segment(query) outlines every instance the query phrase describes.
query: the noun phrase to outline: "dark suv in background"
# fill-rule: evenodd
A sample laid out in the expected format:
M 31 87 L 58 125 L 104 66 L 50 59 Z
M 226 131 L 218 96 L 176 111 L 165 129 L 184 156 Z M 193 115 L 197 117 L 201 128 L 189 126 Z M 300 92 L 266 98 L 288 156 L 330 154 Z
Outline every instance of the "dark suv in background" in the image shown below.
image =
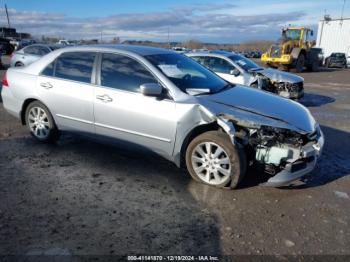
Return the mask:
M 325 66 L 328 68 L 334 67 L 347 68 L 347 61 L 345 53 L 333 53 L 328 57 L 326 58 L 325 62 Z

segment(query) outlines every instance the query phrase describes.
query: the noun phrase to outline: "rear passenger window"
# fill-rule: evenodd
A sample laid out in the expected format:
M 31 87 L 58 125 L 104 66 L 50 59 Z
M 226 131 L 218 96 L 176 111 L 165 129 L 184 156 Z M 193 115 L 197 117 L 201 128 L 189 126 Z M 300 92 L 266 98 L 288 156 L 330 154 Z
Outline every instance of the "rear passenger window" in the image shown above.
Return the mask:
M 114 88 L 134 92 L 140 92 L 140 85 L 147 83 L 157 83 L 156 79 L 153 76 L 145 67 L 135 60 L 128 57 L 122 55 L 112 54 L 103 54 L 102 58 L 101 71 L 101 84 L 102 86 Z
M 29 46 L 23 49 L 23 50 L 25 54 L 35 55 L 40 56 L 40 54 L 39 47 L 37 46 Z
M 63 54 L 56 59 L 56 66 L 54 75 L 55 77 L 69 80 L 82 82 L 87 83 L 91 83 L 91 78 L 93 67 L 94 61 L 96 54 L 88 52 L 68 52 Z

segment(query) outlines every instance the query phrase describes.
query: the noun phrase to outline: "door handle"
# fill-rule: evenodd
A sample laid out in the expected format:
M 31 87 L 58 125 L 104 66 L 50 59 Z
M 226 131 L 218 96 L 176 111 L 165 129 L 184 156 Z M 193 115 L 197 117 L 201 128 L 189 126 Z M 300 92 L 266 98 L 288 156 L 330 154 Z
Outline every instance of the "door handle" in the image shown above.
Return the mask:
M 46 83 L 42 83 L 39 85 L 47 89 L 53 88 L 53 85 L 51 83 L 47 82 Z
M 110 96 L 106 95 L 97 95 L 96 98 L 104 102 L 112 102 L 113 100 Z

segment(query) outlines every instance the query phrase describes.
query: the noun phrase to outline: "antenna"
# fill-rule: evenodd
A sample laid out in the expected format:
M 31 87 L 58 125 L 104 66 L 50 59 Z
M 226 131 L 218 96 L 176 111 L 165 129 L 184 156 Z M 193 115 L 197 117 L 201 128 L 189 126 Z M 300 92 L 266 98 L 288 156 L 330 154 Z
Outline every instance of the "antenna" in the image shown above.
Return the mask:
M 10 22 L 7 8 L 7 6 L 5 3 L 5 10 L 7 18 L 8 26 L 8 28 L 12 27 L 10 26 Z

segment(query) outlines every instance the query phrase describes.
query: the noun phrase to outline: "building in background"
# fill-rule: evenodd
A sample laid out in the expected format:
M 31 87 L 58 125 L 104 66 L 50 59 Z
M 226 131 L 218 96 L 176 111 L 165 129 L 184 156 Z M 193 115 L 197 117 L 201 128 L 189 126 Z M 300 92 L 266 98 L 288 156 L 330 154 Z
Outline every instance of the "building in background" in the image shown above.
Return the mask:
M 324 53 L 324 57 L 328 57 L 331 53 L 335 52 L 339 52 L 344 53 L 348 56 L 350 56 L 350 18 L 335 19 L 331 19 L 328 15 L 324 19 L 319 21 L 318 26 L 317 41 L 316 46 L 322 48 Z

